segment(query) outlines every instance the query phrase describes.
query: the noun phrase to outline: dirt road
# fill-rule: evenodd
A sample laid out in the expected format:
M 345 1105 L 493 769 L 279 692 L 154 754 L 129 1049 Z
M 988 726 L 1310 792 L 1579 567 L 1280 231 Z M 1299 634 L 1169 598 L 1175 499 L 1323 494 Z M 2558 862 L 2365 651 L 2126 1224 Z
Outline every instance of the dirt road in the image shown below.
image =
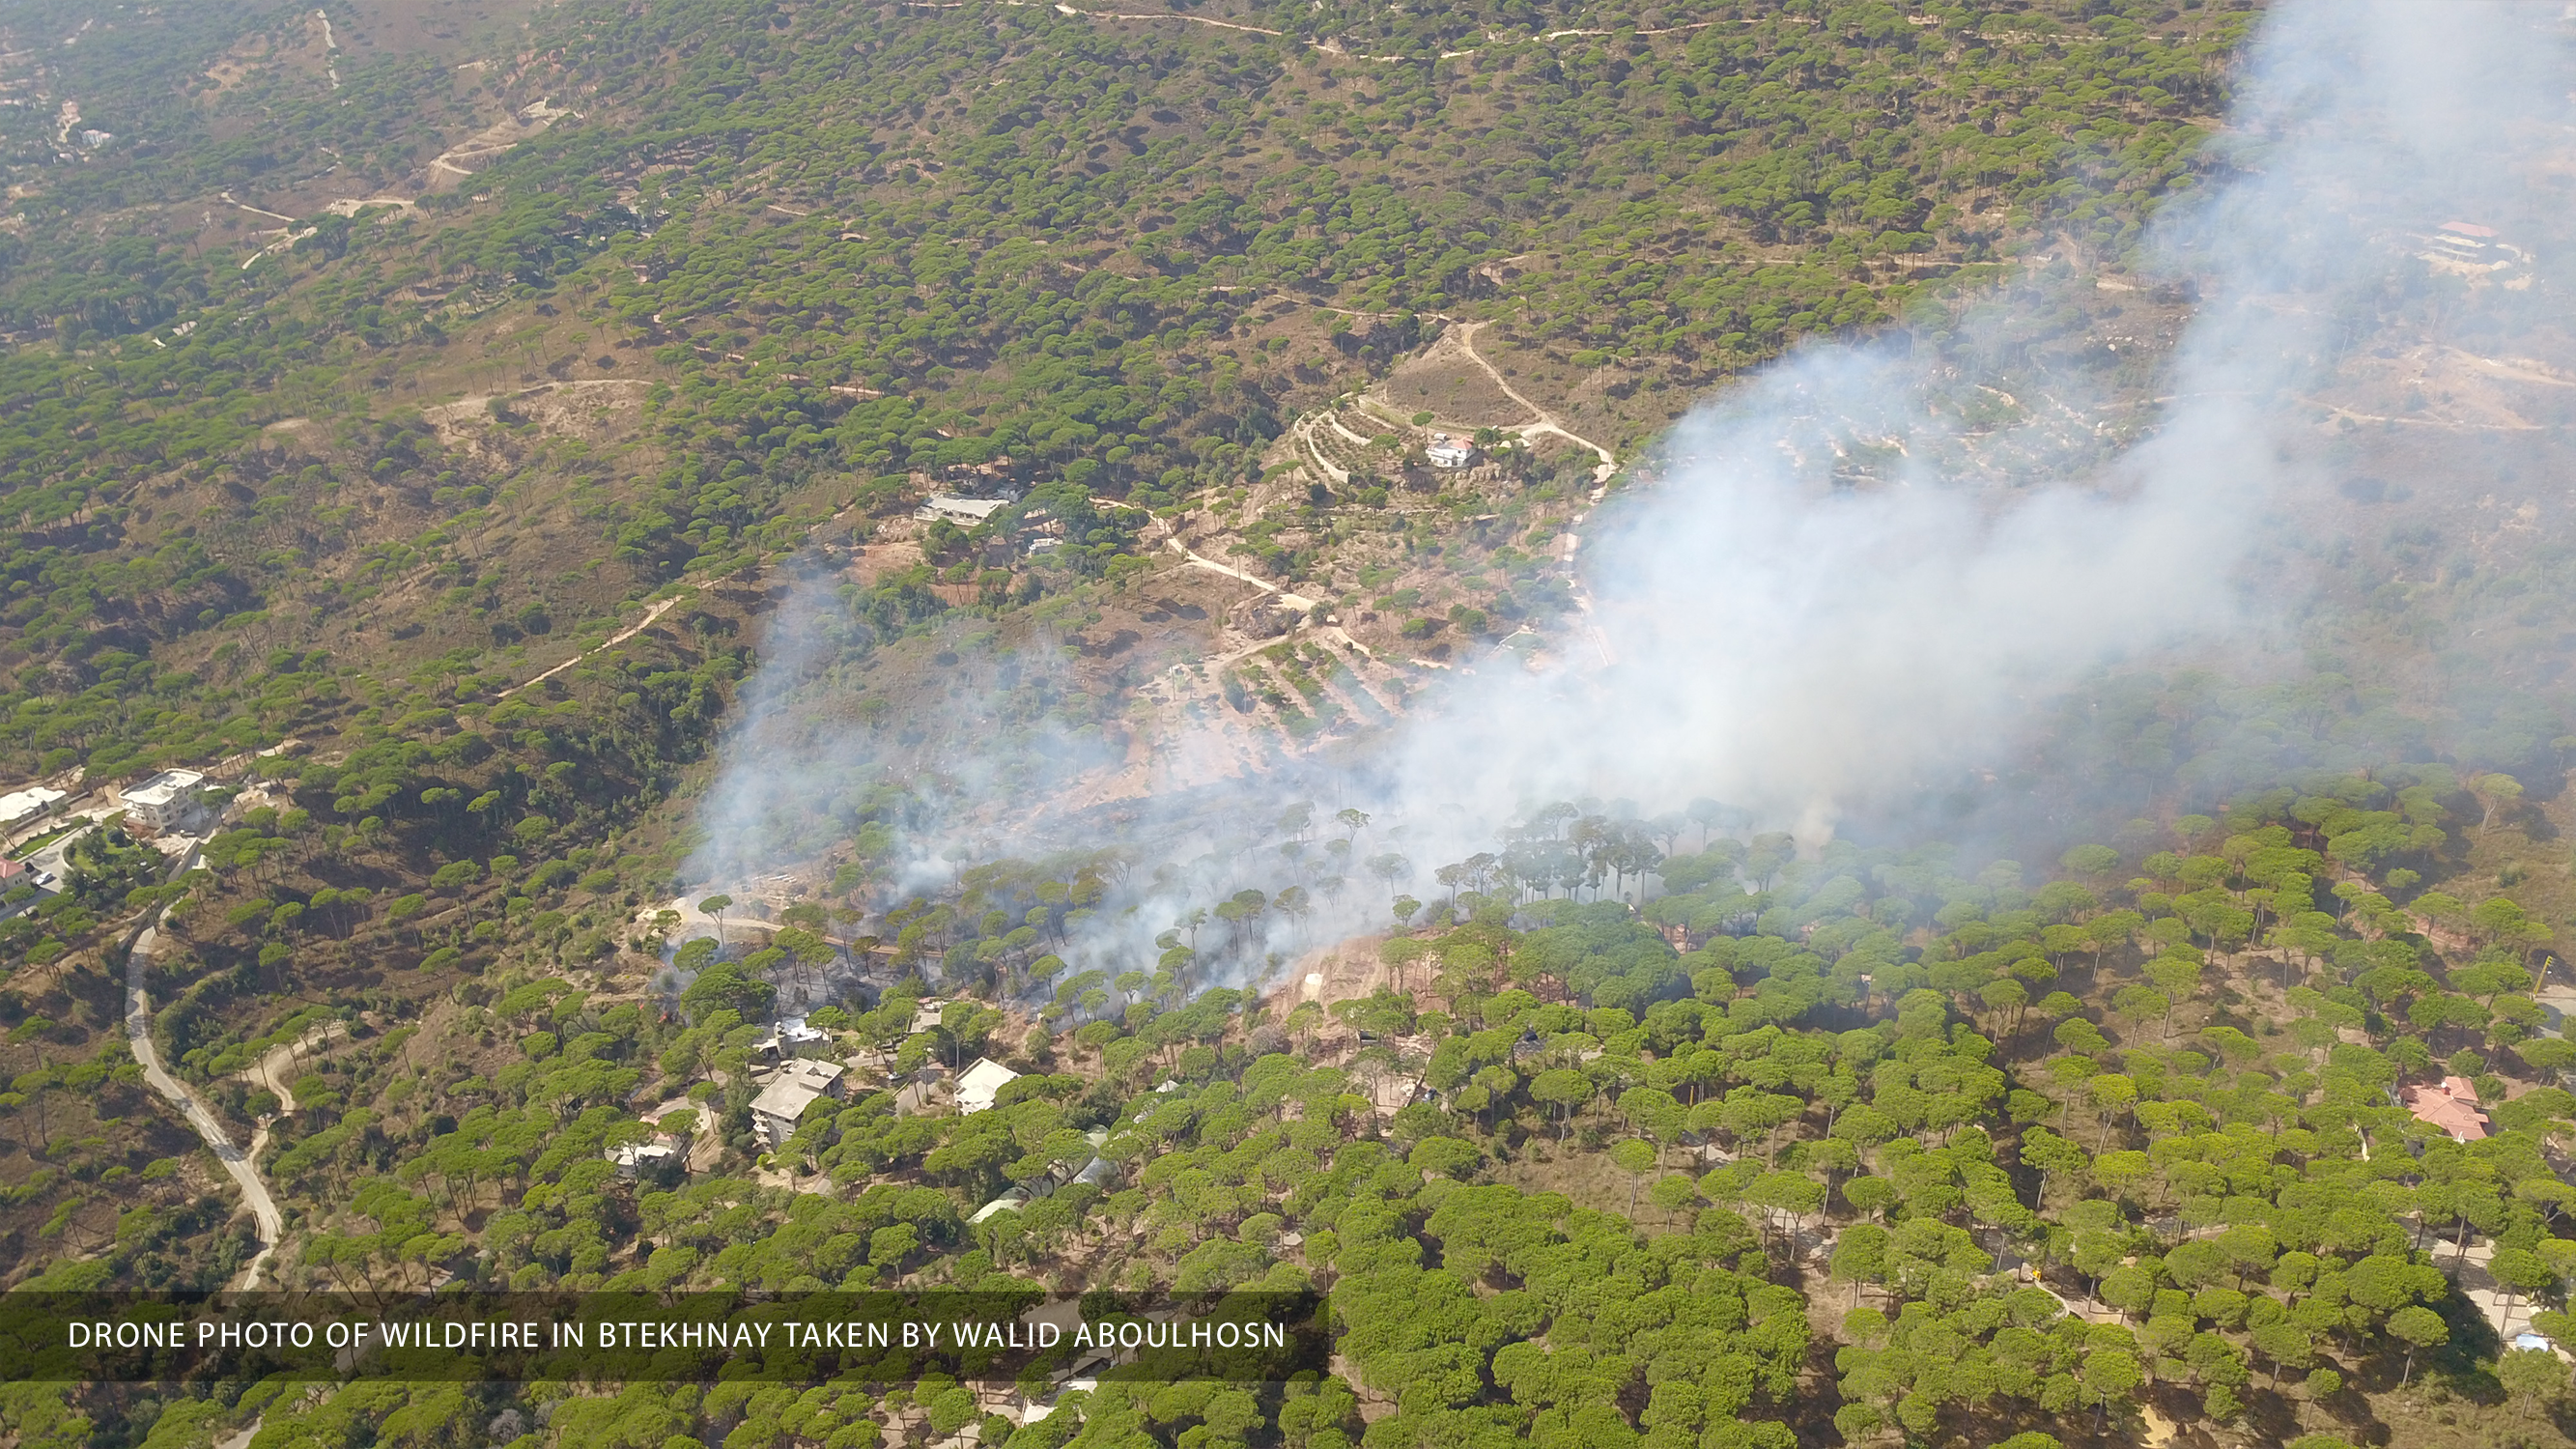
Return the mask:
M 1465 356 L 1488 375 L 1504 394 L 1533 415 L 1535 422 L 1518 425 L 1514 430 L 1525 436 L 1536 433 L 1553 434 L 1594 453 L 1600 461 L 1595 471 L 1595 483 L 1605 483 L 1616 470 L 1616 458 L 1610 450 L 1566 429 L 1552 413 L 1540 407 L 1513 387 L 1500 371 L 1474 348 L 1475 335 L 1491 323 L 1482 321 L 1465 325 L 1460 331 L 1460 342 Z

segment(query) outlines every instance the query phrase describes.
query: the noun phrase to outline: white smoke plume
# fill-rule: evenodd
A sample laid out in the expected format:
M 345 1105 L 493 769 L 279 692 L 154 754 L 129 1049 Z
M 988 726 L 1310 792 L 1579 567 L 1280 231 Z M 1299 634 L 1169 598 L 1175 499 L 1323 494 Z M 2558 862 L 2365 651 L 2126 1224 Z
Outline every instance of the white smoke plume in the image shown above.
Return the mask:
M 2376 297 L 2422 280 L 2424 237 L 2455 218 L 2554 232 L 2533 204 L 2526 167 L 2564 140 L 2567 26 L 2554 7 L 2299 0 L 2274 8 L 2234 78 L 2237 100 L 2204 185 L 2166 204 L 2139 256 L 2135 285 L 2195 290 L 2200 302 L 2144 410 L 2062 368 L 2043 376 L 2012 362 L 2022 297 L 2060 295 L 2106 259 L 2069 253 L 2045 285 L 1973 311 L 1952 333 L 1810 346 L 1734 387 L 1676 427 L 1643 480 L 1596 509 L 1579 560 L 1591 607 L 1565 621 L 1536 672 L 1496 657 L 1350 764 L 1287 771 L 1276 794 L 1412 822 L 1404 848 L 1426 863 L 1487 848 L 1514 813 L 1547 798 L 1628 797 L 1651 816 L 1705 795 L 1730 801 L 1814 844 L 1854 816 L 1898 817 L 2027 744 L 2040 703 L 2100 669 L 2148 657 L 2201 657 L 2259 669 L 2293 641 L 2276 603 L 2284 488 L 2323 464 L 2324 407 L 2340 362 L 2370 339 Z M 704 816 L 711 842 L 690 871 L 701 880 L 812 833 L 762 821 L 829 813 L 824 803 L 863 786 L 860 750 L 828 723 L 790 723 L 781 701 L 830 692 L 812 653 L 790 647 L 769 670 Z M 1245 835 L 1243 790 L 1214 810 L 1202 799 L 1148 802 L 1144 830 L 1179 865 L 1134 922 L 1148 936 L 1193 896 L 1220 898 L 1260 873 L 1230 864 Z M 926 823 L 910 848 L 924 868 L 973 832 L 1037 807 L 985 753 L 960 747 L 951 820 Z M 827 599 L 784 635 L 831 627 Z
M 2028 318 L 1988 316 L 1942 346 L 1811 346 L 1691 416 L 1664 445 L 1669 475 L 1602 508 L 1582 562 L 1598 605 L 1538 681 L 1490 671 L 1407 741 L 1397 789 L 1413 801 L 1630 796 L 1651 814 L 1703 794 L 1739 803 L 1812 843 L 1855 808 L 1886 809 L 2009 759 L 2032 731 L 2037 703 L 2103 665 L 2186 649 L 2245 661 L 2289 642 L 2249 564 L 2267 557 L 2283 522 L 2267 516 L 2297 473 L 2323 464 L 2320 408 L 2354 315 L 2424 266 L 2421 236 L 2450 220 L 2519 214 L 2534 121 L 2562 114 L 2564 24 L 2538 8 L 2317 0 L 2276 8 L 2244 66 L 2232 128 L 2214 142 L 2225 179 L 2168 207 L 2145 254 L 2150 273 L 2196 286 L 2203 301 L 2173 356 L 2142 439 L 2107 459 L 2085 445 L 2120 412 L 2064 375 L 2022 384 L 1976 371 L 1977 360 Z M 2023 422 L 1980 432 L 1962 419 L 1970 400 L 2015 406 Z

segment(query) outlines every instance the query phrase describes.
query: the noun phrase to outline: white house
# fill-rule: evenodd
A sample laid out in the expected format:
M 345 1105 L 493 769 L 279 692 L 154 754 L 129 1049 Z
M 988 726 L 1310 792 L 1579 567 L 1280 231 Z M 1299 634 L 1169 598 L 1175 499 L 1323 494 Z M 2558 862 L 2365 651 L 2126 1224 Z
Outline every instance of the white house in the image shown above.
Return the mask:
M 960 1076 L 957 1086 L 957 1100 L 961 1114 L 972 1114 L 991 1108 L 1000 1089 L 1021 1075 L 985 1056 L 979 1059 Z
M 1007 500 L 989 500 L 950 495 L 935 495 L 928 498 L 915 512 L 915 518 L 925 521 L 941 519 L 969 527 L 983 522 L 1006 505 Z
M 1427 460 L 1436 469 L 1455 469 L 1465 467 L 1474 459 L 1474 449 L 1468 443 L 1455 439 L 1444 433 L 1435 433 L 1426 452 Z
M 765 1077 L 762 1089 L 751 1104 L 755 1127 L 770 1150 L 778 1150 L 793 1134 L 800 1116 L 815 1101 L 825 1096 L 840 1097 L 845 1068 L 839 1064 L 808 1059 L 793 1059 Z
M 675 1143 L 667 1140 L 655 1140 L 641 1143 L 627 1143 L 608 1149 L 604 1156 L 615 1165 L 617 1176 L 623 1179 L 634 1180 L 645 1170 L 677 1157 L 680 1149 Z
M 136 786 L 120 793 L 128 815 L 133 821 L 156 832 L 177 828 L 190 822 L 198 809 L 204 777 L 201 773 L 187 770 L 167 770 L 153 776 Z
M 47 814 L 66 797 L 66 792 L 37 786 L 27 788 L 0 795 L 0 831 L 10 830 Z
M 780 1019 L 771 1035 L 754 1044 L 754 1051 L 774 1056 L 793 1056 L 803 1049 L 822 1045 L 828 1041 L 828 1033 L 811 1026 L 806 1017 L 799 1015 Z

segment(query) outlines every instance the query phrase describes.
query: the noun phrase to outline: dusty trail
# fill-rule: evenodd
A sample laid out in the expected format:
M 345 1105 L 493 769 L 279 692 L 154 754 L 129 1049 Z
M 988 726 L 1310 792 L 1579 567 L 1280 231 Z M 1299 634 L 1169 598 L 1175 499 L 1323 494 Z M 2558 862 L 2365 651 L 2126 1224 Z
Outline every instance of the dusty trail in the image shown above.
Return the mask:
M 1595 471 L 1595 483 L 1604 483 L 1616 470 L 1616 458 L 1610 450 L 1570 431 L 1550 412 L 1536 404 L 1512 386 L 1499 369 L 1477 351 L 1474 344 L 1476 334 L 1491 323 L 1486 320 L 1465 325 L 1460 332 L 1461 347 L 1466 357 L 1487 374 L 1502 392 L 1533 415 L 1535 422 L 1519 425 L 1516 430 L 1525 436 L 1534 433 L 1553 434 L 1594 453 L 1601 461 Z
M 333 1021 L 307 1031 L 297 1040 L 272 1047 L 248 1068 L 238 1074 L 240 1079 L 271 1094 L 279 1103 L 278 1116 L 292 1116 L 297 1110 L 289 1072 L 301 1057 L 346 1034 L 346 1023 Z
M 1608 448 L 1569 430 L 1556 415 L 1515 388 L 1498 368 L 1474 348 L 1475 337 L 1490 321 L 1462 323 L 1450 320 L 1460 352 L 1514 404 L 1529 414 L 1530 420 L 1503 428 L 1524 437 L 1550 433 L 1597 456 L 1589 502 L 1599 504 L 1619 464 L 1615 454 Z M 1347 484 L 1351 475 L 1326 456 L 1315 434 L 1319 426 L 1328 426 L 1347 441 L 1364 446 L 1371 443 L 1341 423 L 1337 405 L 1299 416 L 1289 430 L 1300 460 L 1320 470 L 1336 484 Z M 1575 602 L 1582 616 L 1581 631 L 1603 665 L 1616 664 L 1617 656 L 1596 619 L 1593 602 L 1578 576 L 1574 578 Z M 1250 582 L 1300 607 L 1312 607 L 1257 578 L 1191 552 L 1174 539 L 1170 546 L 1191 564 Z M 1363 414 L 1394 427 L 1400 426 L 1389 404 L 1363 390 L 1355 400 Z M 1560 559 L 1571 569 L 1580 540 L 1576 531 L 1587 515 L 1576 513 L 1559 539 Z M 1412 662 L 1437 669 L 1449 666 L 1419 658 Z
M 1120 22 L 1174 21 L 1285 39 L 1288 33 L 1247 24 L 1173 12 L 1112 12 L 1083 10 L 1057 0 L 1051 7 L 1060 14 L 1099 21 Z M 1338 58 L 1386 63 L 1418 63 L 1421 57 L 1389 54 L 1373 54 L 1346 50 L 1336 37 L 1301 42 L 1309 49 Z M 1727 22 L 1709 21 L 1633 31 L 1638 37 L 1688 33 L 1723 23 L 1753 25 L 1757 20 Z M 902 8 L 923 10 L 967 8 L 968 0 L 898 0 Z M 1562 29 L 1537 36 L 1548 43 L 1567 38 L 1602 37 L 1616 32 L 1599 29 Z M 1439 59 L 1446 60 L 1475 55 L 1483 46 L 1439 52 Z M 1019 8 L 1036 0 L 1000 0 L 1005 5 Z M 1483 37 L 1488 45 L 1498 43 L 1490 31 Z
M 445 172 L 459 178 L 469 178 L 476 173 L 469 165 L 497 157 L 551 126 L 556 120 L 577 114 L 541 100 L 467 138 L 427 163 L 430 172 Z M 315 234 L 314 228 L 296 228 L 297 218 L 239 200 L 229 191 L 220 191 L 217 199 L 248 213 L 285 223 L 283 229 L 259 233 L 278 237 L 254 250 L 240 265 L 246 271 L 264 257 L 280 253 Z M 416 207 L 418 199 L 386 194 L 362 197 L 343 197 L 327 203 L 322 210 L 338 216 L 353 217 L 369 206 L 391 206 L 408 212 Z M 318 9 L 311 14 L 320 25 L 330 63 L 327 68 L 331 89 L 341 88 L 336 68 L 337 44 L 327 13 Z M 74 122 L 78 119 L 66 103 L 66 111 Z
M 1059 2 L 1053 7 L 1061 14 L 1101 20 L 1128 21 L 1149 21 L 1173 20 L 1278 38 L 1283 32 L 1250 25 L 1170 12 L 1143 13 L 1102 12 L 1081 10 Z
M 476 171 L 459 162 L 485 160 L 503 153 L 548 128 L 555 120 L 576 114 L 568 109 L 553 107 L 549 101 L 540 100 L 443 152 L 429 163 L 429 170 L 446 172 L 461 178 L 470 178 Z
M 1207 558 L 1189 549 L 1175 537 L 1167 541 L 1170 549 L 1183 555 L 1187 565 L 1209 570 L 1253 585 L 1277 597 L 1282 604 L 1301 610 L 1312 609 L 1316 601 L 1297 594 L 1289 593 L 1258 577 Z
M 299 231 L 291 230 L 277 241 L 264 246 L 253 253 L 242 262 L 240 270 L 246 271 L 264 257 L 291 249 L 294 245 L 317 234 L 317 228 L 308 227 Z
M 326 12 L 318 8 L 313 14 L 321 25 L 326 54 L 326 73 L 330 88 L 336 90 L 342 88 L 336 67 L 337 44 L 335 35 Z
M 507 698 L 523 689 L 531 687 L 562 673 L 594 655 L 625 642 L 647 629 L 679 601 L 678 595 L 655 602 L 637 623 L 611 636 L 599 645 L 575 655 L 518 686 L 502 691 L 498 698 Z
M 1513 388 L 1501 371 L 1474 349 L 1474 335 L 1490 323 L 1480 322 L 1462 327 L 1460 335 L 1462 350 L 1509 398 L 1532 413 L 1538 421 L 1517 428 L 1524 437 L 1534 433 L 1552 433 L 1594 453 L 1600 460 L 1593 473 L 1595 486 L 1589 498 L 1596 505 L 1604 495 L 1608 481 L 1616 473 L 1617 461 L 1610 450 L 1564 428 L 1553 415 Z M 1586 515 L 1578 514 L 1569 520 L 1564 556 L 1586 636 L 1604 667 L 1617 663 L 1617 656 L 1597 619 L 1590 593 L 1572 567 L 1580 537 L 1570 530 L 1582 523 Z
M 219 199 L 239 209 L 257 215 L 289 223 L 295 222 L 295 218 L 240 201 L 228 191 L 218 192 Z
M 1600 461 L 1593 471 L 1596 485 L 1605 484 L 1618 468 L 1613 451 L 1568 429 L 1557 416 L 1516 389 L 1493 363 L 1475 349 L 1475 335 L 1491 324 L 1490 320 L 1465 323 L 1437 313 L 1418 314 L 1451 323 L 1463 357 L 1486 374 L 1504 395 L 1530 415 L 1530 421 L 1506 426 L 1503 430 L 1523 435 L 1552 434 L 1594 454 Z M 1328 418 L 1333 429 L 1354 442 L 1365 445 L 1371 440 L 1353 434 L 1339 422 L 1338 413 L 1328 409 L 1324 413 L 1302 416 L 1295 425 L 1296 435 L 1328 470 L 1340 474 L 1316 451 L 1310 431 L 1319 418 Z M 1357 400 L 1362 411 L 1394 426 L 1400 421 L 1390 405 L 1363 392 Z M 1392 315 L 1326 307 L 1319 310 L 1377 319 Z M 1476 428 L 1453 422 L 1447 425 L 1472 433 Z

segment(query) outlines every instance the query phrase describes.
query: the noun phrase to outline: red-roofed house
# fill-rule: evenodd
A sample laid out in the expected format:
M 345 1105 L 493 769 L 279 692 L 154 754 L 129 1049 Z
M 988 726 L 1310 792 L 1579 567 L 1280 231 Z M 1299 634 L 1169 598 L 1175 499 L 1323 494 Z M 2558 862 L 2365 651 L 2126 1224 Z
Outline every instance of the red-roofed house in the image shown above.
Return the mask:
M 2488 1118 L 2479 1108 L 2479 1100 L 2472 1082 L 2460 1076 L 2446 1076 L 2438 1086 L 2409 1086 L 2402 1091 L 2402 1100 L 2416 1118 L 2443 1131 L 2457 1141 L 2465 1142 L 2483 1139 L 2487 1134 Z

